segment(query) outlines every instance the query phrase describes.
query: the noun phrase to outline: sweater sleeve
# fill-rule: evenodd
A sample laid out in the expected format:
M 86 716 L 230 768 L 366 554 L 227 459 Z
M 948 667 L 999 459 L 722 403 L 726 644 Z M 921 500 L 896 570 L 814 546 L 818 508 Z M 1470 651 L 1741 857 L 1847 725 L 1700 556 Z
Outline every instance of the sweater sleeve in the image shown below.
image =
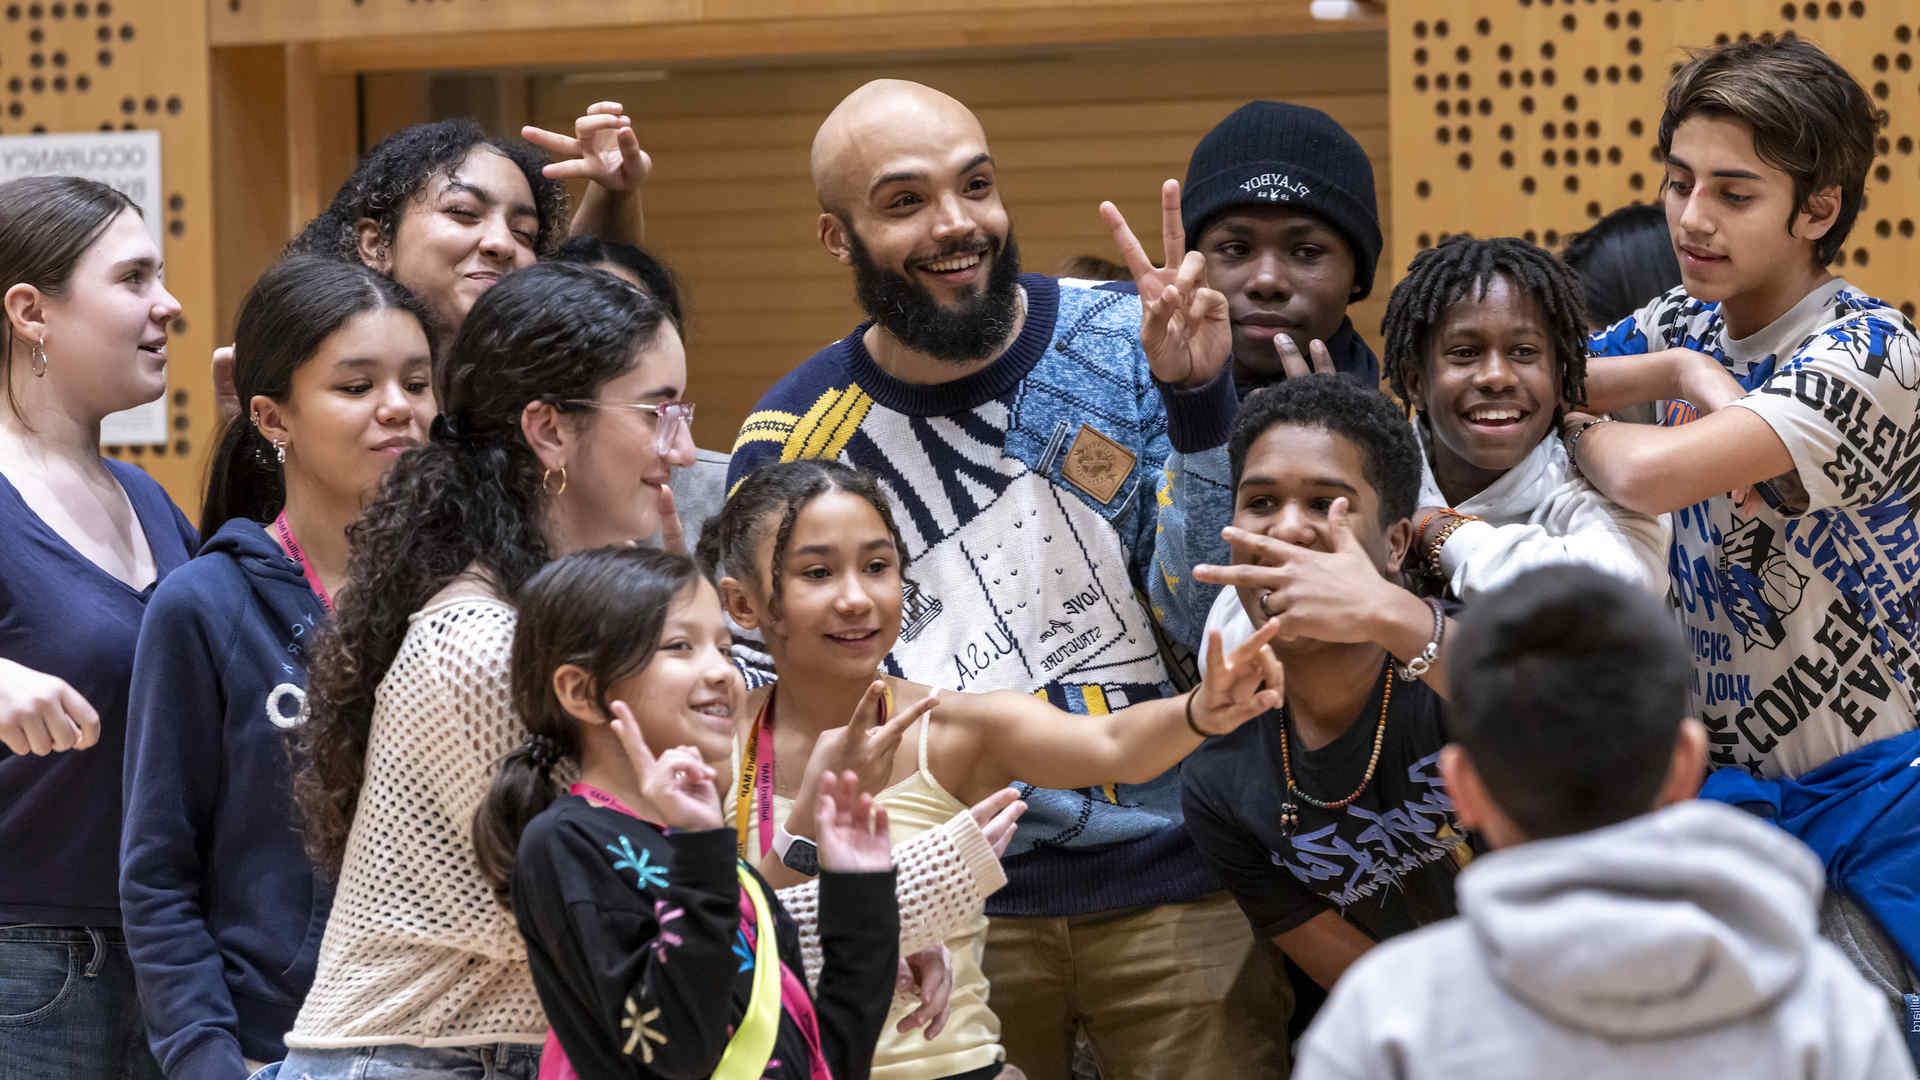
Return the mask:
M 221 951 L 207 926 L 203 898 L 203 834 L 211 825 L 220 789 L 225 708 L 220 655 L 227 643 L 217 640 L 191 590 L 167 586 L 158 589 L 144 617 L 135 653 L 122 784 L 124 807 L 119 887 L 124 929 L 149 1040 L 165 1074 L 174 1080 L 238 1080 L 248 1075 L 237 1036 L 237 1015 L 225 978 Z
M 834 1076 L 843 1080 L 864 1080 L 869 1075 L 876 1045 L 890 1007 L 899 953 L 899 923 L 894 873 L 827 874 L 821 875 L 821 932 L 824 963 L 816 1002 L 823 1052 Z
M 716 1067 L 731 1035 L 734 1008 L 732 986 L 740 961 L 733 948 L 740 920 L 731 833 L 721 829 L 662 836 L 639 822 L 606 851 L 582 830 L 561 827 L 523 847 L 520 856 L 540 873 L 516 873 L 516 899 L 527 893 L 525 926 L 543 939 L 536 944 L 554 959 L 555 975 L 566 985 L 540 989 L 586 1001 L 600 1045 L 613 1047 L 654 1076 L 704 1078 Z
M 1657 594 L 1664 594 L 1670 582 L 1667 569 L 1670 528 L 1667 516 L 1650 517 L 1618 506 L 1577 476 L 1561 484 L 1527 521 L 1496 526 L 1480 520 L 1461 524 L 1450 536 L 1440 555 L 1453 595 L 1466 603 L 1527 571 L 1546 565 L 1574 563 L 1590 566 Z
M 977 917 L 987 898 L 1007 882 L 1005 872 L 975 818 L 963 812 L 895 849 L 896 897 L 900 955 L 910 955 L 943 942 L 966 928 Z M 816 987 L 822 975 L 822 940 L 820 922 L 820 884 L 817 880 L 779 891 L 779 899 L 797 925 L 807 982 Z
M 1228 367 L 1207 385 L 1190 391 L 1153 382 L 1151 412 L 1165 414 L 1165 434 L 1152 434 L 1143 452 L 1148 461 L 1161 463 L 1153 501 L 1137 500 L 1129 543 L 1137 581 L 1144 583 L 1155 619 L 1172 639 L 1197 653 L 1201 650 L 1204 624 L 1218 588 L 1192 580 L 1191 568 L 1198 563 L 1225 563 L 1230 560 L 1221 532 L 1233 516 L 1226 440 L 1238 403 Z

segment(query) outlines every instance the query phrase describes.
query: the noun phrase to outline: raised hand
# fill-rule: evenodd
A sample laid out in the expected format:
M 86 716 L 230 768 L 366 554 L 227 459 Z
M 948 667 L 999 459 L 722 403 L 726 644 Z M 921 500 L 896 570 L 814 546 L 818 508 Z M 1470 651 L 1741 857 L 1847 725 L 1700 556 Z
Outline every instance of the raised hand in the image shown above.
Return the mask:
M 1270 618 L 1230 653 L 1224 649 L 1220 630 L 1209 631 L 1203 680 L 1195 692 L 1192 711 L 1197 725 L 1211 734 L 1224 734 L 1284 703 L 1284 672 L 1278 659 L 1267 646 L 1279 631 L 1278 621 Z
M 53 753 L 87 749 L 99 742 L 100 720 L 92 705 L 64 680 L 0 658 L 0 741 L 14 754 L 43 756 Z
M 575 134 L 571 137 L 531 125 L 524 126 L 520 132 L 523 138 L 551 154 L 557 159 L 543 167 L 543 175 L 553 180 L 585 179 L 612 191 L 636 190 L 645 182 L 652 168 L 651 158 L 639 145 L 631 120 L 619 102 L 601 101 L 589 106 L 587 113 L 575 120 Z
M 820 865 L 825 872 L 860 873 L 886 871 L 892 867 L 891 845 L 886 809 L 874 800 L 872 795 L 860 790 L 860 781 L 851 771 L 822 775 L 816 828 Z
M 846 727 L 827 731 L 819 737 L 809 763 L 808 772 L 818 768 L 831 772 L 850 771 L 858 778 L 860 790 L 873 794 L 883 790 L 891 780 L 895 753 L 906 730 L 918 719 L 932 710 L 937 702 L 937 694 L 930 694 L 890 719 L 886 717 L 886 682 L 877 679 L 870 684 Z
M 1222 532 L 1227 544 L 1246 561 L 1228 566 L 1196 565 L 1193 577 L 1205 583 L 1258 590 L 1264 594 L 1266 611 L 1278 625 L 1277 640 L 1307 639 L 1343 643 L 1375 641 L 1372 618 L 1408 594 L 1386 579 L 1354 535 L 1349 519 L 1350 503 L 1344 498 L 1335 499 L 1327 515 L 1330 550 L 1318 550 L 1229 526 Z
M 716 772 L 702 760 L 697 750 L 689 746 L 674 747 L 656 757 L 646 743 L 630 710 L 625 702 L 612 703 L 612 729 L 620 741 L 639 784 L 641 796 L 661 823 L 673 828 L 690 831 L 718 828 L 724 823 L 715 782 Z
M 924 1038 L 930 1042 L 943 1030 L 949 1016 L 953 974 L 950 954 L 945 944 L 937 945 L 900 959 L 895 993 L 910 993 L 920 998 L 921 1004 L 898 1022 L 897 1031 L 904 1033 L 925 1025 Z
M 1011 841 L 1019 818 L 1028 807 L 1020 798 L 1016 789 L 1008 787 L 1001 789 L 972 805 L 968 812 L 980 826 L 983 834 L 998 856 L 1003 855 Z
M 1302 357 L 1299 348 L 1289 335 L 1281 333 L 1274 336 L 1273 342 L 1279 355 L 1284 373 L 1287 378 L 1318 374 L 1332 375 L 1337 373 L 1331 354 L 1324 342 L 1314 338 L 1309 343 L 1310 357 Z
M 1163 265 L 1155 268 L 1119 209 L 1111 202 L 1101 202 L 1099 209 L 1123 262 L 1133 277 L 1142 303 L 1141 343 L 1155 378 L 1164 383 L 1190 387 L 1208 384 L 1225 366 L 1231 351 L 1231 328 L 1226 297 L 1206 284 L 1206 263 L 1202 253 L 1185 251 L 1184 229 L 1180 217 L 1180 182 L 1170 179 L 1164 182 L 1161 194 Z

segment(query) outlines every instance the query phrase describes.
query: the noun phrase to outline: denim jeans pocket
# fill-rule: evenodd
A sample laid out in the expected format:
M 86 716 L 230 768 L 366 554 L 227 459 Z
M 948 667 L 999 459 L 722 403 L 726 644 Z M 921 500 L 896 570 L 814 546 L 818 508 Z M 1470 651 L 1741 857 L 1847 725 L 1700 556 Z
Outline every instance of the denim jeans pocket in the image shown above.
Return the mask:
M 18 939 L 0 940 L 0 1028 L 30 1025 L 51 1015 L 74 993 L 81 976 L 82 958 L 77 944 L 50 938 L 46 940 Z

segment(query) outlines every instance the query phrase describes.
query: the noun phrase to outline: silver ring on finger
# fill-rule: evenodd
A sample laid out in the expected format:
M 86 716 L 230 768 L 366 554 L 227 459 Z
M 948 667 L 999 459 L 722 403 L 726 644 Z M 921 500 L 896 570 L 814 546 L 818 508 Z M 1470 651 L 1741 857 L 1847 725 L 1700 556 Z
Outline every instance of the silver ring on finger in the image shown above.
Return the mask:
M 1268 599 L 1271 594 L 1271 590 L 1262 590 L 1257 599 L 1257 605 L 1263 617 L 1270 619 L 1274 617 L 1268 606 Z

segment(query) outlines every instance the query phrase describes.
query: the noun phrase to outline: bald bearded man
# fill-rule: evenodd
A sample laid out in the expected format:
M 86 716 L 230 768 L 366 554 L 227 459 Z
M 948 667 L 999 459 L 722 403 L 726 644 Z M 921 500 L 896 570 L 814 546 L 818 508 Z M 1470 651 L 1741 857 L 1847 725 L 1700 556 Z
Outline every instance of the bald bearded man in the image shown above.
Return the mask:
M 1153 270 L 1133 244 L 1147 300 L 1024 274 L 982 125 L 960 101 L 916 83 L 882 79 L 855 90 L 824 121 L 811 148 L 822 247 L 853 272 L 856 296 L 871 319 L 782 378 L 744 423 L 733 452 L 729 489 L 760 463 L 802 457 L 835 458 L 874 473 L 890 499 L 911 561 L 889 672 L 940 688 L 1032 692 L 1075 714 L 1099 713 L 1175 692 L 1159 632 L 1190 650 L 1197 645 L 1213 591 L 1188 578 L 1195 562 L 1224 561 L 1219 531 L 1232 517 L 1224 445 L 1237 401 L 1225 361 L 1231 346 L 1224 297 L 1204 287 L 1204 258 Z M 884 1079 L 996 1075 L 1001 1054 L 1036 1080 L 1068 1078 L 1076 1027 L 1086 1030 L 1106 1079 L 1277 1074 L 1284 1069 L 1284 1004 L 1239 915 L 1182 829 L 1177 769 L 1149 782 L 1075 791 L 1023 790 L 1030 807 L 1005 863 L 1011 883 L 993 898 L 984 969 L 991 978 L 992 1009 L 960 988 L 979 974 L 980 956 L 955 955 L 954 1015 L 934 1048 L 886 1030 L 872 1075 Z M 1180 487 L 1160 486 L 1163 461 L 1176 449 L 1188 458 Z

